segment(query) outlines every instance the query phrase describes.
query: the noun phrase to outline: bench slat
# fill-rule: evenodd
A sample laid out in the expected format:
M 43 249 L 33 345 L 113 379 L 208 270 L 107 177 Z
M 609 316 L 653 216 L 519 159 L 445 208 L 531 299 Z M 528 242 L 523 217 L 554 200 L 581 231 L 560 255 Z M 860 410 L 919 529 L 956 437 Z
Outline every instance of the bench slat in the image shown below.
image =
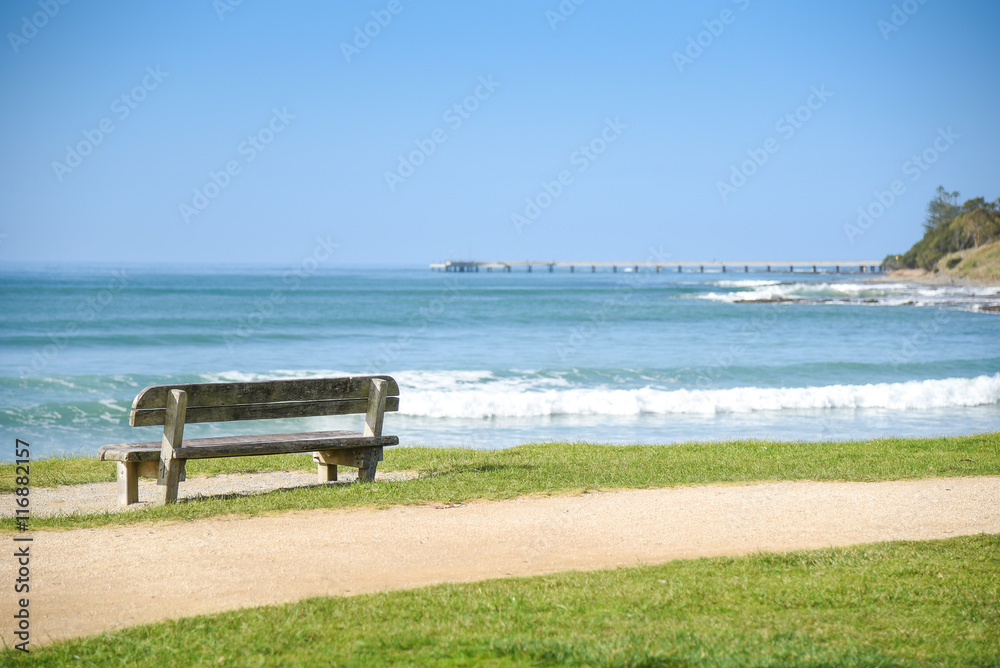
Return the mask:
M 368 399 L 335 400 L 250 404 L 231 406 L 210 406 L 187 408 L 185 420 L 185 424 L 212 422 L 309 417 L 366 413 L 368 409 Z M 166 412 L 163 408 L 132 410 L 129 421 L 130 426 L 159 426 L 164 424 Z M 385 411 L 398 411 L 399 397 L 387 397 Z
M 175 450 L 175 456 L 182 459 L 195 459 L 234 456 L 297 453 L 344 448 L 388 446 L 397 445 L 399 441 L 397 436 L 365 437 L 360 432 L 344 431 L 235 436 L 185 440 L 182 447 Z M 107 445 L 99 449 L 99 459 L 105 461 L 159 461 L 161 441 Z
M 132 410 L 153 409 L 165 409 L 168 390 L 179 389 L 188 394 L 188 408 L 281 402 L 301 402 L 334 398 L 347 399 L 367 399 L 372 379 L 382 379 L 387 382 L 386 395 L 399 396 L 398 383 L 388 375 L 335 378 L 293 379 L 250 382 L 210 383 L 153 386 L 145 388 L 136 397 L 132 405 Z

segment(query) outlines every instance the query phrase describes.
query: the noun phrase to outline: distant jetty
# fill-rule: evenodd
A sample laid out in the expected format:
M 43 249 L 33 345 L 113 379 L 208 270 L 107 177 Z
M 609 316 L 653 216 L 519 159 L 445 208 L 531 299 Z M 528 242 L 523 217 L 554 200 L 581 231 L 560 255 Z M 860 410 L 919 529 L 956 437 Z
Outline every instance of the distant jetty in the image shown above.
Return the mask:
M 638 272 L 642 269 L 653 270 L 657 273 L 666 270 L 680 273 L 686 271 L 704 273 L 707 267 L 710 271 L 750 273 L 751 267 L 755 272 L 774 273 L 877 273 L 885 271 L 881 260 L 854 260 L 824 261 L 752 261 L 670 262 L 573 262 L 539 261 L 486 262 L 476 261 L 451 261 L 430 264 L 431 271 L 458 272 L 478 272 L 482 269 L 488 271 L 510 272 L 515 268 L 525 268 L 529 274 L 537 267 L 552 273 L 557 267 L 563 269 L 568 268 L 570 273 L 575 273 L 578 268 L 584 272 L 596 273 L 599 269 L 616 273 L 620 270 L 626 272 Z

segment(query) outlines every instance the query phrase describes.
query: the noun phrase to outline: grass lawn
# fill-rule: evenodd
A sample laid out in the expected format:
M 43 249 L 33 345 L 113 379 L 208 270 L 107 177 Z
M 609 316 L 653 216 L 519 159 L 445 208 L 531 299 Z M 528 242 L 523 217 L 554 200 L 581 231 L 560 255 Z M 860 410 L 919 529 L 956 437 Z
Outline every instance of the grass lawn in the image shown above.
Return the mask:
M 786 554 L 676 561 L 664 565 L 429 587 L 408 591 L 337 598 L 316 598 L 289 605 L 257 608 L 138 627 L 35 649 L 28 658 L 12 651 L 0 656 L 0 664 L 50 666 L 83 665 L 191 666 L 404 665 L 469 666 L 569 665 L 574 666 L 889 666 L 928 665 L 995 666 L 1000 664 L 1000 536 L 975 536 L 938 541 L 889 543 Z
M 931 439 L 882 439 L 870 441 L 821 443 L 788 443 L 757 441 L 646 446 L 619 446 L 550 443 L 527 445 L 500 451 L 428 448 L 387 448 L 380 470 L 414 470 L 423 474 L 419 479 L 285 490 L 236 498 L 211 498 L 129 512 L 32 518 L 32 529 L 77 528 L 160 520 L 187 520 L 223 514 L 256 515 L 299 509 L 356 507 L 511 498 L 524 495 L 576 493 L 589 490 L 665 487 L 714 483 L 741 483 L 780 480 L 833 480 L 870 481 L 967 476 L 1000 475 L 1000 433 L 963 437 Z M 31 486 L 38 487 L 102 481 L 114 485 L 114 463 L 79 458 L 41 460 L 31 464 Z M 189 460 L 188 475 L 275 470 L 315 470 L 309 455 Z M 13 465 L 0 465 L 0 493 L 10 492 L 14 485 Z M 10 517 L 0 519 L 0 532 L 14 532 L 14 521 Z

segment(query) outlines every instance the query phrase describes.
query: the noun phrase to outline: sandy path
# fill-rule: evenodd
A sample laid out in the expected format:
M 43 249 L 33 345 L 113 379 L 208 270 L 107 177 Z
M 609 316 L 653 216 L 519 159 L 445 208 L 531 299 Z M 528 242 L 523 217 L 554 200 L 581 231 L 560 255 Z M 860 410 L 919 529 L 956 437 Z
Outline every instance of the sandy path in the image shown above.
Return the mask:
M 386 510 L 312 511 L 249 519 L 209 519 L 182 523 L 34 533 L 31 545 L 31 617 L 33 644 L 158 620 L 287 601 L 318 595 L 344 595 L 441 583 L 654 563 L 683 558 L 812 548 L 901 539 L 929 539 L 979 533 L 1000 533 L 1000 476 L 877 483 L 796 482 L 629 491 L 476 503 L 454 507 L 396 507 Z M 10 621 L 15 602 L 10 591 L 0 598 L 0 617 Z M 13 581 L 13 558 L 0 559 L 4 583 Z M 10 642 L 10 624 L 3 622 L 3 636 Z

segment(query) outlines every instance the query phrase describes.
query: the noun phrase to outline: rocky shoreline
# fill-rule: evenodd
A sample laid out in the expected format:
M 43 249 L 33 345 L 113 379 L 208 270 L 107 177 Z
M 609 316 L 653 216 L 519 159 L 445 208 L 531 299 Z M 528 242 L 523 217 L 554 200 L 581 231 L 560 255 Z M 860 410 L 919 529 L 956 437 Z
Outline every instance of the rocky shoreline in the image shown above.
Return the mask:
M 961 276 L 930 272 L 918 269 L 903 269 L 890 271 L 880 276 L 874 276 L 861 279 L 866 282 L 879 283 L 909 283 L 936 286 L 992 287 L 1000 287 L 1000 280 L 988 280 L 974 279 Z
M 942 257 L 931 271 L 920 269 L 902 269 L 890 271 L 885 275 L 868 279 L 877 282 L 906 282 L 929 285 L 948 286 L 1000 287 L 1000 240 L 985 245 L 952 253 Z

